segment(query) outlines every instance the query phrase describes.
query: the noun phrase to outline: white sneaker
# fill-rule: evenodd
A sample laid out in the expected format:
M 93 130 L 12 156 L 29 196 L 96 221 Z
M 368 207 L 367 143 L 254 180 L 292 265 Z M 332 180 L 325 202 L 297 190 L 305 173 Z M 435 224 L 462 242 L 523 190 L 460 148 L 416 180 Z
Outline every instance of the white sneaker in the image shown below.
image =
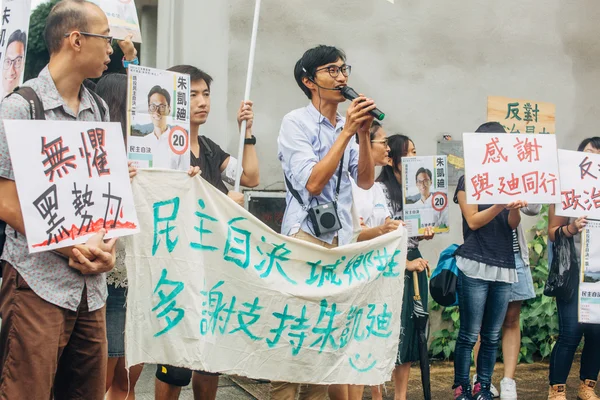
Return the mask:
M 501 395 L 500 400 L 516 400 L 517 398 L 516 384 L 515 380 L 505 377 L 501 380 L 500 385 L 501 391 Z
M 500 394 L 497 389 L 492 383 L 490 387 L 490 392 L 491 392 L 494 398 L 496 398 L 500 397 Z M 472 387 L 474 387 L 476 382 L 477 382 L 477 374 L 475 374 L 472 379 Z M 515 394 L 516 392 L 516 384 L 515 386 Z M 509 396 L 507 399 L 511 399 Z

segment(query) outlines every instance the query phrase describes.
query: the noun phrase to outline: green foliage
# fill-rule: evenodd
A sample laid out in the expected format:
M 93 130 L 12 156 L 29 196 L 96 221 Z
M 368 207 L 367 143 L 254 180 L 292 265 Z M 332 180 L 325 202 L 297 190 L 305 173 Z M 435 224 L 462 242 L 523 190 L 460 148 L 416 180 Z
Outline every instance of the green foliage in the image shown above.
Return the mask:
M 31 13 L 30 18 L 25 69 L 24 74 L 24 82 L 37 76 L 39 73 L 49 61 L 49 56 L 44 39 L 43 35 L 46 19 L 51 9 L 60 0 L 53 0 L 41 4 Z
M 549 357 L 558 336 L 558 326 L 557 311 L 555 299 L 543 295 L 543 290 L 548 274 L 547 244 L 548 206 L 544 204 L 536 225 L 530 230 L 534 235 L 528 246 L 530 253 L 530 264 L 536 297 L 523 303 L 521 313 L 521 328 L 522 334 L 521 347 L 519 355 L 519 362 L 523 361 L 529 363 L 534 362 L 534 356 Z M 431 310 L 442 310 L 442 320 L 447 322 L 451 326 L 433 333 L 433 339 L 430 350 L 433 357 L 440 357 L 446 359 L 452 358 L 460 325 L 458 307 L 445 308 L 431 300 Z
M 30 20 L 25 68 L 24 75 L 24 81 L 37 77 L 42 69 L 48 64 L 50 57 L 44 39 L 43 34 L 46 20 L 52 8 L 60 0 L 53 0 L 41 4 L 31 13 Z M 125 72 L 122 63 L 123 54 L 116 41 L 113 45 L 113 53 L 108 69 L 105 73 Z M 135 44 L 139 55 L 140 49 L 139 44 Z

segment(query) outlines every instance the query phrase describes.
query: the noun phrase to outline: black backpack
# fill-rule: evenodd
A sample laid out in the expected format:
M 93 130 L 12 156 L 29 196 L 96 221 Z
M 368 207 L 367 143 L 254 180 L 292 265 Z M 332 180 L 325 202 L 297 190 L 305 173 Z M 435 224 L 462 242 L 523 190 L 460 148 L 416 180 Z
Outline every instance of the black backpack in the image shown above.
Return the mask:
M 45 111 L 42 102 L 36 92 L 32 88 L 25 86 L 14 88 L 14 91 L 7 95 L 6 98 L 16 93 L 25 99 L 29 103 L 30 111 L 30 119 L 34 120 L 45 120 Z M 89 92 L 95 100 L 101 115 L 101 120 L 104 120 L 106 112 L 101 99 L 96 93 L 88 89 Z M 5 230 L 7 225 L 5 221 L 0 220 L 0 255 L 2 254 L 6 238 Z M 18 236 L 15 230 L 15 238 Z M 0 271 L 0 278 L 1 276 L 1 269 Z

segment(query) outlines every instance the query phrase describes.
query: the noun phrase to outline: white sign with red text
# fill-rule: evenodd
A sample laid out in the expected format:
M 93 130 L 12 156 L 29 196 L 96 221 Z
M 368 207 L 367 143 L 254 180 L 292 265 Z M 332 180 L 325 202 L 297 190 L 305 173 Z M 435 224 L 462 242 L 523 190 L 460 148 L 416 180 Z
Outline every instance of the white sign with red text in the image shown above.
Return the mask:
M 465 163 L 465 182 L 468 204 L 505 204 L 518 200 L 522 200 L 536 204 L 556 203 L 560 197 L 560 189 L 556 139 L 555 135 L 519 134 L 512 134 L 464 133 L 463 140 Z
M 129 235 L 140 231 L 130 184 L 122 131 L 120 123 L 85 121 L 5 120 L 4 124 L 13 166 L 18 195 L 24 220 L 29 249 L 31 253 L 45 251 L 83 243 L 93 234 L 103 228 L 107 230 L 107 238 Z
M 558 154 L 561 188 L 561 195 L 560 202 L 555 205 L 556 215 L 572 217 L 586 216 L 593 219 L 600 219 L 600 155 L 592 153 L 564 150 L 560 149 Z

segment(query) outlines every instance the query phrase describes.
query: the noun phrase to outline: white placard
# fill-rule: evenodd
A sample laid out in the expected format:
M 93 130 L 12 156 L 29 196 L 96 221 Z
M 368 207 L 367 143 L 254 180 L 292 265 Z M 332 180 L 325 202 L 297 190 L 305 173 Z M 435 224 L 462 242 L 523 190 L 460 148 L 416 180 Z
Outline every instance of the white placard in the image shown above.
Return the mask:
M 132 196 L 122 132 L 120 123 L 85 121 L 6 120 L 4 124 L 12 162 L 18 194 L 25 225 L 29 250 L 31 253 L 51 250 L 85 242 L 92 234 L 103 228 L 108 231 L 107 238 L 129 235 L 140 231 Z
M 151 168 L 172 169 L 186 171 L 190 168 L 190 143 L 189 139 L 190 119 L 190 75 L 145 67 L 130 65 L 128 69 L 128 132 L 127 148 L 128 158 L 133 161 L 136 168 Z
M 561 188 L 561 195 L 560 202 L 555 205 L 555 209 L 556 215 L 574 217 L 586 216 L 593 219 L 600 219 L 600 155 L 591 153 L 565 150 L 559 149 L 558 154 Z
M 2 66 L 2 84 L 0 87 L 0 99 L 12 91 L 16 87 L 23 83 L 28 35 L 29 21 L 31 9 L 31 0 L 2 0 L 0 8 L 0 16 L 1 20 L 0 35 L 0 66 Z
M 465 182 L 468 204 L 505 204 L 518 200 L 523 200 L 533 204 L 556 203 L 560 197 L 560 188 L 557 156 L 556 135 L 525 134 L 508 134 L 464 133 L 463 140 L 465 163 Z
M 579 322 L 586 323 L 600 324 L 600 221 L 589 221 L 582 235 L 581 250 L 581 262 L 579 292 Z
M 89 0 L 98 5 L 105 13 L 109 22 L 110 29 L 110 33 L 115 39 L 124 40 L 129 34 L 133 34 L 132 41 L 142 43 L 142 39 L 137 12 L 134 0 Z

